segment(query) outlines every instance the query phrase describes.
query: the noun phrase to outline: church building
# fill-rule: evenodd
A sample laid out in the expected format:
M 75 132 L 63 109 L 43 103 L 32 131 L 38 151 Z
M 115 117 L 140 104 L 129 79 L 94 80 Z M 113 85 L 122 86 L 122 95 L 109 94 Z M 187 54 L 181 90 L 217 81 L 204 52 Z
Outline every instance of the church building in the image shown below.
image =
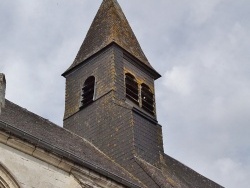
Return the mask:
M 161 76 L 151 65 L 142 50 L 117 0 L 103 0 L 98 11 L 74 61 L 62 75 L 66 79 L 65 110 L 63 128 L 5 99 L 6 81 L 4 74 L 0 74 L 0 188 L 223 188 L 220 185 L 206 178 L 164 153 L 162 133 L 162 127 L 157 120 L 154 82 Z

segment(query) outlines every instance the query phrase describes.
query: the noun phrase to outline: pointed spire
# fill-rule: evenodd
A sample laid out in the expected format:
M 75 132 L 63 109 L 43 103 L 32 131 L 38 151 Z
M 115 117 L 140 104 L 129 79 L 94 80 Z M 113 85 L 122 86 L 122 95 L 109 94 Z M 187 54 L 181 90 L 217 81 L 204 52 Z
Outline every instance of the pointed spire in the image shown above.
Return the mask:
M 66 72 L 78 65 L 88 58 L 108 45 L 113 42 L 114 42 L 134 56 L 149 67 L 152 68 L 142 50 L 121 8 L 116 0 L 103 0 L 103 1 L 98 11 L 82 45 L 73 63 Z

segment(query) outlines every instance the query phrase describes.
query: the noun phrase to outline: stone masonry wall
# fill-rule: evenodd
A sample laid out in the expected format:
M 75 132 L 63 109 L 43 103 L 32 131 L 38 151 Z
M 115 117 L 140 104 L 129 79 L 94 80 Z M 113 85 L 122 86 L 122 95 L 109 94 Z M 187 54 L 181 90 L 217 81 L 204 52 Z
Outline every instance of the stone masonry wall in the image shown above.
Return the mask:
M 24 153 L 5 145 L 0 143 L 0 163 L 3 164 L 15 179 L 20 187 L 25 188 L 46 188 L 44 187 L 51 188 L 66 188 L 70 187 L 75 188 L 82 188 L 74 178 L 68 173 L 49 164 L 29 155 Z

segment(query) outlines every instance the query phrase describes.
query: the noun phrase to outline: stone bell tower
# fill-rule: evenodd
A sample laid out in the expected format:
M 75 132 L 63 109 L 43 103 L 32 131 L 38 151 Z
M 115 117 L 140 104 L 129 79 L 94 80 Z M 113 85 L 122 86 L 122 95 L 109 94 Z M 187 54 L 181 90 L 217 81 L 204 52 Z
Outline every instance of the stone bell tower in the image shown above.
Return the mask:
M 139 173 L 135 158 L 138 157 L 157 167 L 160 167 L 160 159 L 163 152 L 162 129 L 157 120 L 155 106 L 155 98 L 154 81 L 160 77 L 160 76 L 149 63 L 140 46 L 121 8 L 116 0 L 104 0 L 101 5 L 97 13 L 82 45 L 72 65 L 62 74 L 66 79 L 66 92 L 64 122 L 64 127 L 93 143 L 98 148 L 120 165 L 125 166 L 132 173 Z

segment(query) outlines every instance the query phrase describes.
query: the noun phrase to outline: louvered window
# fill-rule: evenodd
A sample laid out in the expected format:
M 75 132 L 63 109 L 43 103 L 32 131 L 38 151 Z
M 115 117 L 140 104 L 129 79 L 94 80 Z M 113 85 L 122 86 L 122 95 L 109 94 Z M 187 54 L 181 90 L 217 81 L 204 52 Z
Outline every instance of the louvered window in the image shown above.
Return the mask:
M 88 105 L 93 102 L 94 98 L 95 88 L 95 77 L 93 76 L 89 76 L 91 77 L 88 77 L 84 83 L 84 85 L 82 89 L 82 99 L 81 104 L 82 106 L 80 107 L 84 107 Z
M 146 84 L 142 84 L 141 87 L 141 96 L 142 108 L 149 113 L 154 115 L 155 111 L 154 113 L 154 96 L 150 89 Z
M 137 104 L 139 104 L 139 95 L 138 97 L 139 93 L 138 84 L 134 76 L 128 73 L 125 75 L 126 89 L 126 97 L 132 101 Z

